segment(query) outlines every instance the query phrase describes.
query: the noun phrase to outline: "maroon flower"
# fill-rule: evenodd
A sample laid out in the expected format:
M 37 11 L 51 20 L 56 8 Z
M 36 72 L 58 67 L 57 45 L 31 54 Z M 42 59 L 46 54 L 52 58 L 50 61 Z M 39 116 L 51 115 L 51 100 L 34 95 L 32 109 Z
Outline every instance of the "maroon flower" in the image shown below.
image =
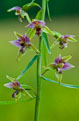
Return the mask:
M 68 60 L 63 58 L 59 55 L 60 56 L 56 58 L 54 63 L 53 66 L 55 70 L 56 68 L 56 71 L 60 74 L 62 74 L 63 69 L 64 70 L 68 70 L 73 68 L 74 66 L 66 61 Z
M 25 51 L 28 47 L 29 49 L 31 45 L 30 43 L 30 39 L 25 35 L 24 36 L 20 36 L 17 40 L 10 41 L 10 43 L 20 48 L 20 52 L 23 53 L 25 53 Z
M 66 36 L 61 35 L 58 39 L 59 44 L 61 49 L 66 48 L 67 48 L 68 42 L 69 41 L 75 41 L 73 42 L 77 41 L 73 38 L 75 36 L 71 35 L 64 35 Z
M 15 9 L 16 13 L 15 11 L 15 15 L 18 15 L 18 17 L 21 23 L 23 18 L 24 18 L 25 14 L 25 12 L 20 8 L 22 7 L 16 6 L 8 10 L 8 12 L 14 11 Z
M 13 99 L 14 98 L 16 98 L 20 92 L 24 91 L 24 90 L 21 86 L 19 82 L 17 80 L 13 80 L 15 81 L 5 84 L 4 85 L 5 87 L 10 88 L 16 91 L 12 94 Z
M 19 99 L 23 93 L 23 96 L 25 94 L 26 96 L 26 94 L 32 98 L 32 97 L 29 93 L 24 87 L 23 85 L 22 85 L 14 78 L 7 76 L 7 78 L 12 82 L 4 84 L 4 86 L 13 90 L 14 90 L 13 95 L 12 93 L 12 97 L 16 99 L 16 102 L 18 98 Z
M 34 19 L 28 26 L 28 27 L 36 30 L 36 33 L 38 36 L 41 35 L 42 31 L 42 27 L 46 26 L 45 25 L 45 22 L 40 20 L 36 20 Z M 27 26 L 26 25 L 26 27 L 27 27 Z

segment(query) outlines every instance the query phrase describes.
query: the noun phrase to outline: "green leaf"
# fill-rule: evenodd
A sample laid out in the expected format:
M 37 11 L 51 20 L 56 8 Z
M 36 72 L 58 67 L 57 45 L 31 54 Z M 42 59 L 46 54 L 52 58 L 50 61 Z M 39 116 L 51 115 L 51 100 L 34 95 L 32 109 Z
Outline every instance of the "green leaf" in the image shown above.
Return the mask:
M 34 99 L 36 98 L 34 96 L 33 98 L 27 99 L 18 100 L 17 102 L 15 101 L 0 101 L 0 105 L 5 105 L 14 104 L 25 103 L 33 100 Z
M 40 20 L 41 19 L 42 11 L 43 10 L 39 10 L 35 18 L 36 20 Z
M 41 8 L 39 4 L 31 2 L 32 3 L 29 3 L 23 6 L 22 9 L 25 11 L 27 11 L 33 7 L 36 7 L 34 6 Z
M 39 56 L 40 55 L 35 55 L 37 56 L 34 56 L 30 62 L 28 64 L 24 70 L 17 78 L 17 80 L 21 78 L 28 70 L 38 58 Z
M 49 8 L 49 4 L 48 6 L 49 0 L 47 0 L 47 11 L 49 20 L 51 21 L 50 13 Z
M 47 34 L 44 32 L 42 34 L 42 38 L 45 44 L 49 54 L 50 52 L 51 54 L 50 49 L 49 43 L 48 40 L 49 42 Z
M 79 88 L 79 85 L 74 85 L 61 83 L 59 84 L 62 86 L 69 88 Z M 41 78 L 47 81 L 52 82 L 58 84 L 60 83 L 58 81 L 51 80 L 45 77 L 43 77 Z

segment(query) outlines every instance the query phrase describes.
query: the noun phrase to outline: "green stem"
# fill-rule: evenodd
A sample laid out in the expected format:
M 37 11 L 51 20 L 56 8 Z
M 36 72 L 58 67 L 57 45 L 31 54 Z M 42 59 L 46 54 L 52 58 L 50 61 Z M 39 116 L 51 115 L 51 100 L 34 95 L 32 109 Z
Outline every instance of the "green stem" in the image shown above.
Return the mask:
M 39 57 L 37 61 L 37 92 L 36 101 L 35 110 L 35 114 L 34 121 L 39 121 L 40 105 L 41 93 L 41 69 L 42 55 L 42 45 L 43 43 L 42 38 L 40 35 L 39 42 L 39 53 L 40 51 Z M 42 0 L 42 15 L 41 20 L 44 20 L 45 18 L 46 4 L 46 0 Z

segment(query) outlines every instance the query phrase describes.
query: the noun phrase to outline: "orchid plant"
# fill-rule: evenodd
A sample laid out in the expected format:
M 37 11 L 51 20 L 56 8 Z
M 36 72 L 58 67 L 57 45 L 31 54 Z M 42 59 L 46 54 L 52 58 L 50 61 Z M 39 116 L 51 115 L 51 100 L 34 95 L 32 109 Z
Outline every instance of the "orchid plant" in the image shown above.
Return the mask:
M 41 94 L 41 87 L 42 79 L 48 81 L 58 84 L 59 84 L 65 87 L 72 88 L 79 88 L 79 86 L 78 85 L 74 85 L 66 84 L 62 83 L 62 79 L 63 71 L 71 69 L 75 66 L 67 62 L 73 57 L 70 55 L 62 57 L 60 53 L 59 54 L 55 61 L 49 64 L 48 64 L 46 60 L 47 58 L 47 54 L 51 54 L 51 49 L 52 49 L 57 45 L 58 45 L 60 50 L 61 49 L 67 48 L 68 44 L 68 41 L 72 42 L 76 42 L 75 36 L 71 35 L 62 35 L 62 34 L 52 30 L 47 26 L 46 25 L 45 18 L 46 8 L 47 10 L 47 11 L 49 19 L 50 19 L 49 5 L 48 6 L 49 0 L 42 0 L 42 7 L 33 0 L 31 0 L 33 1 L 22 6 L 23 7 L 16 6 L 8 10 L 8 12 L 15 11 L 15 15 L 17 15 L 21 23 L 25 17 L 28 23 L 26 26 L 27 30 L 24 34 L 25 35 L 18 34 L 20 33 L 15 32 L 16 39 L 12 41 L 10 41 L 11 44 L 19 48 L 19 51 L 17 57 L 17 61 L 20 61 L 21 57 L 25 54 L 27 50 L 29 54 L 29 50 L 34 51 L 35 53 L 35 55 L 25 68 L 23 72 L 16 78 L 14 78 L 7 76 L 7 78 L 12 82 L 4 84 L 4 86 L 13 90 L 14 90 L 13 95 L 12 93 L 12 98 L 13 98 L 17 101 L 1 101 L 0 103 L 4 104 L 8 104 L 25 102 L 29 101 L 33 99 L 36 99 L 34 121 L 39 121 L 40 106 Z M 34 90 L 31 86 L 25 85 L 20 84 L 18 80 L 25 74 L 35 61 L 37 61 L 37 91 Z M 28 10 L 35 6 L 39 8 L 39 10 L 35 18 L 31 20 L 31 19 L 28 14 Z M 51 70 L 54 70 L 57 78 L 57 81 L 46 78 L 44 75 L 47 72 Z M 35 46 L 31 41 L 34 36 L 38 36 L 37 37 L 39 40 L 39 44 L 38 48 L 36 47 Z M 53 41 L 51 47 L 50 45 L 48 37 L 48 34 L 55 38 L 55 41 Z M 24 96 L 28 95 L 29 99 L 21 100 L 22 95 Z M 43 60 L 45 65 L 43 67 L 44 71 L 43 72 L 41 71 L 42 67 L 42 60 Z M 29 90 L 33 92 L 34 96 L 29 93 Z M 43 53 L 44 51 L 44 55 Z

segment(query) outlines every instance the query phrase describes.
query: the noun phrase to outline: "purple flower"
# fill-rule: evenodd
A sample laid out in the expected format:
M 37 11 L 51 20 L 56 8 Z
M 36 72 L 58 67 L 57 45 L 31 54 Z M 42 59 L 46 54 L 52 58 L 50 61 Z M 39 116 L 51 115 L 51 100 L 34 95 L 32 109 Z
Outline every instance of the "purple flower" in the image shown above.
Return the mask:
M 14 11 L 15 10 L 17 14 L 19 14 L 21 9 L 21 7 L 17 6 L 14 7 L 8 10 L 8 12 Z
M 15 11 L 16 11 L 15 14 L 16 16 L 17 14 L 20 21 L 21 22 L 22 22 L 22 18 L 24 18 L 25 14 L 25 12 L 20 8 L 22 7 L 16 6 L 8 10 L 8 12 Z
M 66 48 L 67 48 L 68 42 L 69 41 L 76 41 L 73 37 L 75 36 L 71 35 L 64 35 L 66 36 L 62 35 L 58 38 L 59 44 L 61 49 Z
M 10 43 L 20 48 L 20 52 L 23 53 L 25 53 L 25 51 L 28 47 L 29 49 L 31 45 L 30 43 L 30 39 L 25 35 L 23 36 L 19 35 L 21 36 L 16 40 L 10 41 Z
M 63 58 L 59 55 L 60 56 L 56 58 L 54 63 L 53 66 L 55 70 L 56 68 L 56 71 L 60 74 L 62 74 L 63 69 L 64 70 L 68 70 L 73 68 L 74 66 L 66 61 L 68 60 Z
M 16 91 L 14 93 L 13 91 L 12 97 L 15 98 L 16 98 L 19 93 L 25 90 L 21 87 L 21 86 L 19 82 L 17 80 L 13 80 L 15 81 L 5 84 L 4 85 L 5 87 L 10 88 Z
M 44 27 L 46 23 L 45 22 L 40 20 L 36 20 L 34 19 L 28 26 L 28 27 L 36 30 L 36 33 L 38 36 L 41 35 L 42 31 L 42 27 Z M 26 27 L 27 27 L 27 26 L 26 25 Z

